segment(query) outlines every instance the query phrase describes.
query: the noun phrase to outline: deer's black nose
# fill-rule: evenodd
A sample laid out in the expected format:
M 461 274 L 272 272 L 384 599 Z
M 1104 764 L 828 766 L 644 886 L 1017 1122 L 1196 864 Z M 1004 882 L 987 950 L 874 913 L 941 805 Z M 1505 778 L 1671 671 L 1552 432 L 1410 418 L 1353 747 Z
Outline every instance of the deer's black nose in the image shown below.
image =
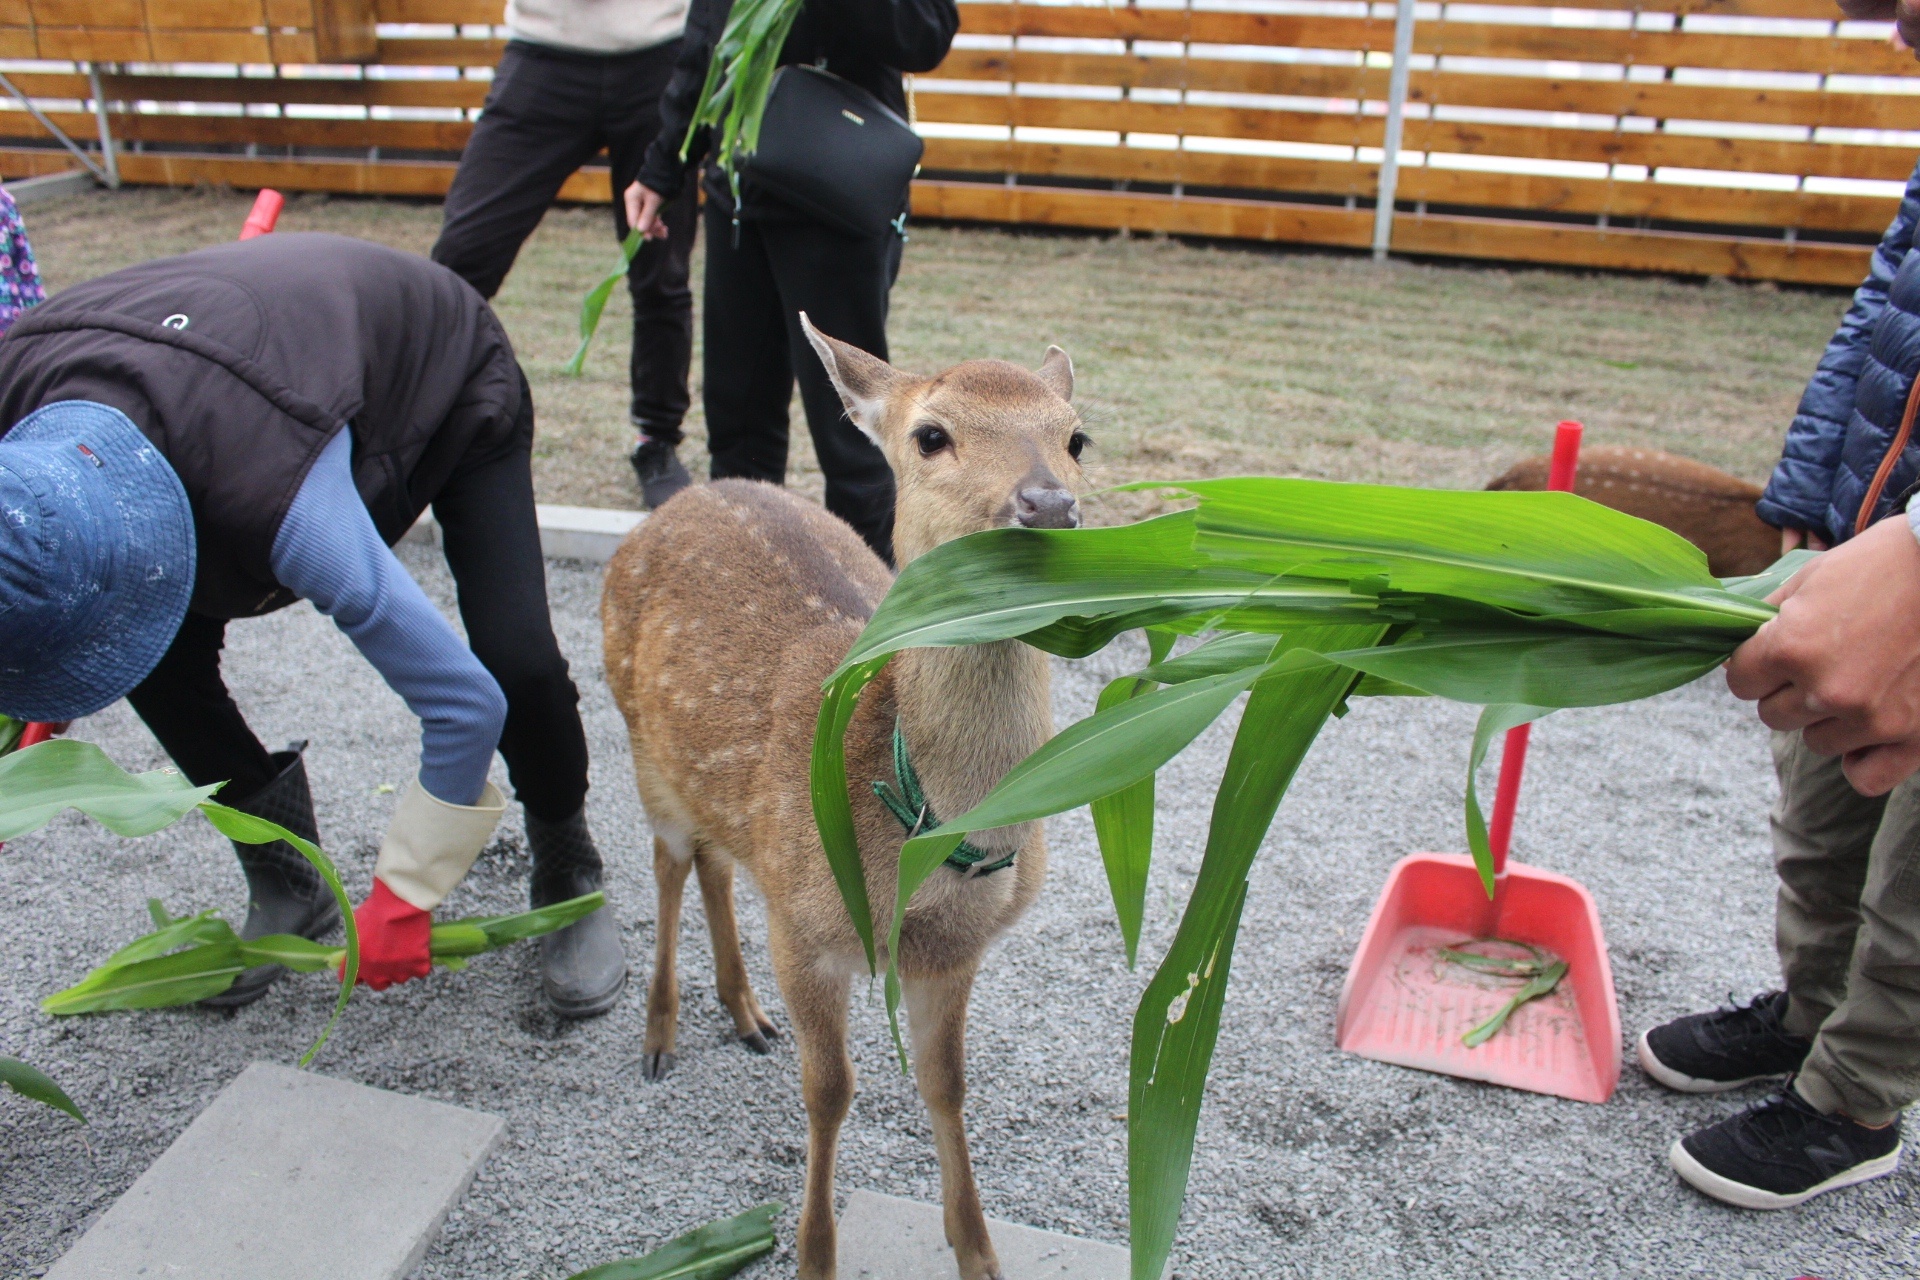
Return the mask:
M 1070 490 L 1054 485 L 1021 488 L 1016 495 L 1014 505 L 1015 519 L 1020 526 L 1030 528 L 1071 528 L 1079 526 L 1080 518 L 1077 500 Z

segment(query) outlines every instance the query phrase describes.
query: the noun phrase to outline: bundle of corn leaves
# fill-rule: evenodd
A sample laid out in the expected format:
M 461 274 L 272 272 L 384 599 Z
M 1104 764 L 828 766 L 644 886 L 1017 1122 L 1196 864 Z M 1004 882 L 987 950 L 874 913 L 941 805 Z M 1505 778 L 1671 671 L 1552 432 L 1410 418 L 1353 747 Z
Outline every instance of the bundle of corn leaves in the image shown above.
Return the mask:
M 716 162 L 733 174 L 739 156 L 756 150 L 765 107 L 781 52 L 802 5 L 802 0 L 735 0 L 715 49 L 681 152 L 684 161 L 700 128 L 713 127 L 712 152 Z
M 213 910 L 174 920 L 158 900 L 149 899 L 148 909 L 157 929 L 117 951 L 79 983 L 42 1000 L 42 1011 L 61 1016 L 110 1011 L 171 1007 L 194 1003 L 225 991 L 246 968 L 275 964 L 297 972 L 340 972 L 346 960 L 347 949 L 285 933 L 245 941 Z M 604 905 L 604 893 L 596 892 L 526 912 L 437 923 L 430 930 L 431 962 L 458 971 L 474 956 L 563 928 Z
M 898 650 L 1018 639 L 1064 658 L 1089 656 L 1126 631 L 1146 629 L 1151 664 L 1108 685 L 1094 714 L 1064 731 L 1014 769 L 976 808 L 905 842 L 887 939 L 894 954 L 906 901 L 965 835 L 1090 805 L 1130 964 L 1137 949 L 1152 842 L 1153 776 L 1244 693 L 1249 694 L 1218 794 L 1202 865 L 1176 935 L 1137 1008 L 1132 1040 L 1129 1126 L 1132 1269 L 1135 1280 L 1159 1277 L 1171 1250 L 1251 864 L 1291 779 L 1322 725 L 1354 696 L 1439 696 L 1484 706 L 1467 758 L 1466 839 L 1491 895 L 1492 861 L 1472 779 L 1495 733 L 1563 707 L 1605 705 L 1653 696 L 1710 672 L 1776 611 L 1763 600 L 1808 558 L 1798 552 L 1756 579 L 1715 580 L 1700 551 L 1670 531 L 1566 493 L 1432 491 L 1267 477 L 1157 485 L 1198 501 L 1193 509 L 1114 529 L 992 530 L 946 544 L 907 566 L 824 691 L 811 768 L 816 821 L 849 913 L 877 971 L 874 923 L 857 854 L 842 739 L 860 691 Z M 898 981 L 889 967 L 885 993 L 897 1040 Z M 1168 658 L 1178 636 L 1206 638 L 1189 652 Z

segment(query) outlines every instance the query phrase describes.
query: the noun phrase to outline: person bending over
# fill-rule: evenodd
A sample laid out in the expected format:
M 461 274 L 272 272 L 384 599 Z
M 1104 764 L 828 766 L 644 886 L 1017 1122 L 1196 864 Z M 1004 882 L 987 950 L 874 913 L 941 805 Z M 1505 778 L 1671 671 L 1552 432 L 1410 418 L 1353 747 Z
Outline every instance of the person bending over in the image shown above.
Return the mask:
M 1771 728 L 1780 792 L 1770 818 L 1777 873 L 1776 942 L 1785 986 L 1742 1006 L 1678 1018 L 1642 1034 L 1637 1054 L 1648 1075 L 1686 1093 L 1729 1090 L 1759 1079 L 1791 1077 L 1779 1093 L 1673 1144 L 1669 1159 L 1683 1179 L 1710 1196 L 1749 1208 L 1785 1208 L 1824 1192 L 1893 1172 L 1899 1158 L 1901 1112 L 1920 1096 L 1920 785 L 1908 779 L 1920 757 L 1908 723 L 1920 706 L 1919 664 L 1899 654 L 1920 639 L 1920 549 L 1902 514 L 1920 476 L 1920 442 L 1911 431 L 1920 361 L 1920 167 L 1801 400 L 1780 460 L 1756 510 L 1782 532 L 1782 549 L 1836 547 L 1795 577 L 1778 597 L 1783 611 L 1739 651 L 1727 670 L 1734 693 L 1759 702 L 1761 717 Z
M 525 814 L 535 906 L 600 889 L 603 869 L 584 817 L 588 759 L 575 688 L 550 626 L 530 473 L 534 407 L 507 338 L 484 299 L 449 271 L 422 258 L 339 236 L 281 233 L 142 264 L 72 287 L 22 317 L 0 343 L 0 609 L 0 712 L 28 720 L 73 720 L 125 697 L 196 786 L 225 781 L 221 801 L 318 839 L 300 743 L 271 754 L 249 728 L 222 680 L 221 651 L 229 620 L 259 616 L 303 598 L 328 615 L 421 719 L 420 770 L 400 796 L 376 862 L 372 896 L 356 911 L 363 947 L 361 978 L 378 989 L 428 973 L 431 914 L 487 845 L 507 802 L 487 778 L 496 746 Z M 330 892 L 297 851 L 281 843 L 235 846 L 249 890 L 243 937 L 285 932 L 318 939 L 339 922 Z M 627 976 L 617 925 L 605 908 L 542 941 L 544 989 L 559 1014 L 586 1017 L 611 1008 Z M 438 522 L 469 640 L 463 642 L 389 550 L 430 504 Z M 256 967 L 212 1003 L 238 1006 L 258 999 L 280 971 Z

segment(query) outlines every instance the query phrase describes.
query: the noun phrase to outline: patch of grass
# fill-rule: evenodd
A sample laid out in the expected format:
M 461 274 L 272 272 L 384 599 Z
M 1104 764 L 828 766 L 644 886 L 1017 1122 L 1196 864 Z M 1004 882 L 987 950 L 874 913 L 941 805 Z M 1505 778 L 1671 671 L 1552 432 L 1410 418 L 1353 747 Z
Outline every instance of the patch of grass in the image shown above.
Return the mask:
M 1035 365 L 1050 341 L 1074 356 L 1082 407 L 1096 439 L 1089 456 L 1098 482 L 1256 472 L 1451 487 L 1479 486 L 1520 457 L 1547 449 L 1553 422 L 1571 416 L 1587 423 L 1589 442 L 1671 449 L 1759 482 L 1769 472 L 1798 395 L 1847 302 L 1844 293 L 1558 271 L 1394 262 L 1382 267 L 1358 256 L 1190 245 L 1162 239 L 1051 235 L 914 226 L 892 305 L 892 358 L 903 367 L 930 373 L 968 357 L 993 356 Z M 605 209 L 556 208 L 525 248 L 496 303 L 527 369 L 540 411 L 535 480 L 543 501 L 633 507 L 638 495 L 626 462 L 627 300 L 618 290 L 581 379 L 559 373 L 574 348 L 579 298 L 616 258 L 617 246 Z M 76 197 L 26 210 L 30 235 L 52 289 L 146 258 L 221 242 L 237 234 L 250 198 L 230 191 L 134 189 Z M 439 229 L 436 203 L 302 195 L 289 200 L 280 228 L 343 232 L 426 253 Z M 821 481 L 796 402 L 791 483 L 817 498 Z M 683 456 L 698 474 L 705 462 L 696 352 L 694 402 Z M 1109 505 L 1105 519 L 1147 509 L 1138 497 Z

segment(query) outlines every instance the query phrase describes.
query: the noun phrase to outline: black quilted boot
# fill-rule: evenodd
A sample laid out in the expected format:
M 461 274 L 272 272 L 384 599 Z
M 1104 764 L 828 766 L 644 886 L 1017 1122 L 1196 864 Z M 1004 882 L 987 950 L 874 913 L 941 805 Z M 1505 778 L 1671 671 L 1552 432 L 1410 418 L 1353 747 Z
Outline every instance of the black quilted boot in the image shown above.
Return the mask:
M 555 1011 L 565 1018 L 585 1018 L 603 1014 L 615 1004 L 628 976 L 618 925 L 606 906 L 566 927 L 539 939 L 544 990 Z M 601 890 L 603 863 L 593 841 L 582 810 L 560 822 L 547 822 L 528 812 L 525 824 L 532 858 L 531 905 L 538 908 Z
M 317 871 L 298 851 L 282 840 L 260 845 L 233 843 L 249 887 L 249 908 L 240 935 L 244 940 L 284 933 L 320 940 L 341 923 L 336 901 Z M 240 801 L 224 801 L 242 811 L 273 822 L 310 841 L 318 843 L 317 825 L 302 755 L 306 744 L 303 740 L 271 756 L 276 775 L 263 789 Z M 214 1007 L 235 1008 L 257 1001 L 286 970 L 279 965 L 246 969 L 227 990 L 201 1002 Z

